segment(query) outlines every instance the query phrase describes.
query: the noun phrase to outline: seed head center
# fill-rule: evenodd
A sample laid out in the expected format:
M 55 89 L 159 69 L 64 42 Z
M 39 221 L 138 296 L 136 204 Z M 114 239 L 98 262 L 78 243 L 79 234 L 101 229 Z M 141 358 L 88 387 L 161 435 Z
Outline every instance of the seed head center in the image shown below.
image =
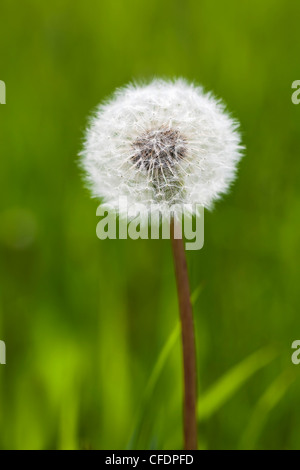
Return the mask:
M 132 145 L 134 152 L 132 160 L 137 168 L 144 169 L 148 172 L 156 170 L 168 173 L 170 171 L 173 175 L 176 164 L 186 156 L 186 144 L 185 140 L 177 129 L 167 128 L 159 128 L 161 129 L 147 131 L 135 140 Z

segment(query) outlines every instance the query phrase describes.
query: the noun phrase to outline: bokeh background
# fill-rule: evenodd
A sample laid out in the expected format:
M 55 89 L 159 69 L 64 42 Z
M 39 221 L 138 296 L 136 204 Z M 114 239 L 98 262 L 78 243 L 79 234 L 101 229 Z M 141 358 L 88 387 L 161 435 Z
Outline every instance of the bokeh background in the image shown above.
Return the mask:
M 177 328 L 178 310 L 169 241 L 99 241 L 95 235 L 97 201 L 91 199 L 81 180 L 76 161 L 88 115 L 103 98 L 132 79 L 182 76 L 200 83 L 223 99 L 240 122 L 247 153 L 240 165 L 239 177 L 230 194 L 217 204 L 214 212 L 205 214 L 205 245 L 202 251 L 188 253 L 197 335 L 199 386 L 199 446 L 204 449 L 300 449 L 300 367 L 291 363 L 291 343 L 300 337 L 299 294 L 300 128 L 300 108 L 291 103 L 291 83 L 299 78 L 299 2 L 279 0 L 225 1 L 200 0 L 127 0 L 75 1 L 0 0 L 0 79 L 7 83 L 7 104 L 0 106 L 0 339 L 7 343 L 7 365 L 0 365 L 0 449 L 180 449 L 182 445 L 181 407 L 182 397 L 181 351 Z

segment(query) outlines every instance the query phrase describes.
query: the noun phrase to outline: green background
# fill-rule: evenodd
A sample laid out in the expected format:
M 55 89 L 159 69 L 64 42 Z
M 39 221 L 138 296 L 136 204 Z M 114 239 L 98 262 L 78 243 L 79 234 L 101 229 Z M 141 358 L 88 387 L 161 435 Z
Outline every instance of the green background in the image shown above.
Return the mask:
M 167 355 L 164 346 L 177 323 L 178 311 L 171 253 L 169 241 L 99 241 L 96 237 L 96 200 L 91 200 L 82 183 L 76 160 L 90 111 L 116 88 L 134 79 L 182 76 L 201 84 L 223 99 L 240 122 L 247 154 L 240 164 L 239 177 L 232 190 L 205 218 L 205 247 L 188 255 L 196 327 L 199 383 L 199 447 L 207 449 L 236 449 L 241 448 L 300 449 L 300 367 L 291 363 L 291 343 L 300 337 L 299 294 L 299 244 L 300 178 L 299 145 L 300 108 L 291 103 L 291 83 L 299 78 L 299 29 L 300 3 L 295 1 L 130 0 L 76 1 L 0 0 L 0 79 L 7 83 L 7 104 L 0 107 L 0 339 L 7 343 L 7 365 L 0 365 L 0 449 L 122 449 L 127 448 L 178 449 L 182 447 L 181 405 L 182 399 L 181 349 L 178 337 Z

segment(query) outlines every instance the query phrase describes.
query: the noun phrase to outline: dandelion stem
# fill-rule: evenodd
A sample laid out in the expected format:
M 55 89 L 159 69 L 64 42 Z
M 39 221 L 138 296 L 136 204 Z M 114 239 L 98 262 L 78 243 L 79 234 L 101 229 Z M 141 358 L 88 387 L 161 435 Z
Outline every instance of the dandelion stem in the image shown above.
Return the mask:
M 195 338 L 193 317 L 192 308 L 190 297 L 190 290 L 185 252 L 183 238 L 176 239 L 174 235 L 174 230 L 176 226 L 177 222 L 172 219 L 170 229 L 174 262 L 177 288 L 181 323 L 183 356 L 184 388 L 184 417 L 184 446 L 185 450 L 197 450 L 197 431 L 196 408 L 197 385 L 196 370 L 196 359 Z

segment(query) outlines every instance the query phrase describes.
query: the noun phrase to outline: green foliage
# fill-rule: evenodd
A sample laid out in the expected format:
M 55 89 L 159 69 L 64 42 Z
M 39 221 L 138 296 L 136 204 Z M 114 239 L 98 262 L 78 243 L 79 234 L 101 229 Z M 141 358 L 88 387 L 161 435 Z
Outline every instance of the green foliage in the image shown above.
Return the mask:
M 299 337 L 299 231 L 300 189 L 299 136 L 300 108 L 291 103 L 291 83 L 300 77 L 298 54 L 300 3 L 277 0 L 252 1 L 170 0 L 110 0 L 77 2 L 28 0 L 18 3 L 0 0 L 0 79 L 6 83 L 6 104 L 0 106 L 0 339 L 7 343 L 7 365 L 0 365 L 0 449 L 97 448 L 103 449 L 142 448 L 182 448 L 182 368 L 180 343 L 171 332 L 179 318 L 169 241 L 102 241 L 96 239 L 96 203 L 84 188 L 76 162 L 89 112 L 116 88 L 133 79 L 182 76 L 200 83 L 224 99 L 241 123 L 246 155 L 240 165 L 239 177 L 230 194 L 209 214 L 205 213 L 205 245 L 202 251 L 187 253 L 194 295 L 199 379 L 199 434 L 201 447 L 211 449 L 262 448 L 299 449 L 300 424 L 299 383 L 284 373 L 290 368 L 297 379 L 297 367 L 291 364 L 291 342 Z M 272 347 L 278 352 L 278 359 L 272 360 Z

